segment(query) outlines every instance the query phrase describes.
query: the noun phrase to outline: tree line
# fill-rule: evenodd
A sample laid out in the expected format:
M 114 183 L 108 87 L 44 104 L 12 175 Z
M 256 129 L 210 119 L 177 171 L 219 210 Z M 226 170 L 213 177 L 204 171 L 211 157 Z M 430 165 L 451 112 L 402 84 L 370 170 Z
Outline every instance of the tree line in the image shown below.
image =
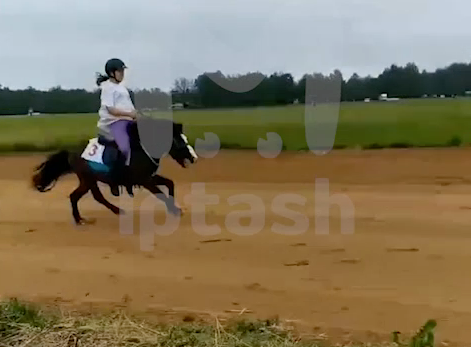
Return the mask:
M 178 78 L 169 94 L 157 88 L 149 89 L 138 89 L 132 91 L 136 106 L 140 109 L 167 109 L 173 104 L 180 104 L 188 108 L 209 108 L 265 106 L 284 105 L 296 103 L 311 103 L 337 101 L 361 101 L 367 98 L 376 99 L 385 92 L 389 97 L 404 98 L 432 97 L 441 95 L 454 96 L 467 95 L 471 88 L 471 63 L 455 63 L 431 72 L 420 70 L 415 63 L 409 63 L 404 66 L 392 65 L 375 77 L 369 76 L 361 77 L 356 73 L 346 80 L 339 70 L 326 75 L 320 73 L 306 74 L 297 81 L 290 73 L 275 73 L 268 76 L 255 72 L 242 75 L 226 76 L 221 71 L 201 74 L 194 79 Z M 97 112 L 100 103 L 99 90 L 88 91 L 83 89 L 66 90 L 58 86 L 46 91 L 37 90 L 31 87 L 24 90 L 11 90 L 0 85 L 0 115 L 25 114 L 31 109 L 37 112 L 54 114 L 63 113 L 90 113 Z M 308 100 L 306 100 L 306 87 L 308 91 Z

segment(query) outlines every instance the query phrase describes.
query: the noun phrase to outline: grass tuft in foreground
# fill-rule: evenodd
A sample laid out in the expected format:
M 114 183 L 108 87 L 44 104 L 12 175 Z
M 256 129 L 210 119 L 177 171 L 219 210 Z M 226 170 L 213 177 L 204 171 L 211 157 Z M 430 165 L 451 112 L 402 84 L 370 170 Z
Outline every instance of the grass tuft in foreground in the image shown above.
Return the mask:
M 215 325 L 199 323 L 194 319 L 187 319 L 182 323 L 174 325 L 159 325 L 131 319 L 123 313 L 118 313 L 101 317 L 67 316 L 41 311 L 36 307 L 14 299 L 0 304 L 0 346 L 19 347 L 59 346 L 70 347 L 112 347 L 123 346 L 146 347 L 204 347 L 208 346 L 227 347 L 287 347 L 330 346 L 325 340 L 317 339 L 313 337 L 305 338 L 295 335 L 292 330 L 285 326 L 277 320 L 255 321 L 238 320 L 223 323 L 215 317 Z M 394 332 L 392 341 L 382 344 L 382 346 L 419 347 L 433 347 L 436 322 L 430 319 L 409 342 L 399 342 L 399 332 Z M 374 346 L 370 344 L 355 344 L 348 342 L 344 346 Z
M 34 306 L 20 302 L 16 298 L 0 305 L 0 339 L 7 338 L 15 335 L 25 327 L 34 330 L 41 330 L 45 328 L 53 322 L 52 317 L 47 318 Z

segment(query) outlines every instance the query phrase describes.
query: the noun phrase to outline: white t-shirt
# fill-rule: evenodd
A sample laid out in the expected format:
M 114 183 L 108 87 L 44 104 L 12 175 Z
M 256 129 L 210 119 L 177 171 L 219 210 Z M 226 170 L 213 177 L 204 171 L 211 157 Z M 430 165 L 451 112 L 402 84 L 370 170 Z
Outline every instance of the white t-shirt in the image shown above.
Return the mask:
M 119 120 L 126 119 L 132 120 L 132 118 L 115 117 L 107 111 L 107 107 L 113 107 L 128 112 L 135 110 L 135 108 L 132 102 L 128 89 L 123 85 L 114 83 L 108 80 L 101 84 L 101 105 L 99 111 L 99 119 L 97 125 L 103 135 L 110 137 L 110 132 L 109 125 Z

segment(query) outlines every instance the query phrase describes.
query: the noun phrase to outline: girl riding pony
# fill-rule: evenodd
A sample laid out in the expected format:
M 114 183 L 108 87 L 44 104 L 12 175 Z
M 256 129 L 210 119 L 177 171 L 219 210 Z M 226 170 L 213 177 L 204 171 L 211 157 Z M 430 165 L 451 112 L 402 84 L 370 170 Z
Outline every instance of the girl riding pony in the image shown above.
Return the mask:
M 119 196 L 118 180 L 121 173 L 123 174 L 126 188 L 129 195 L 133 196 L 129 164 L 131 152 L 129 136 L 127 132 L 128 125 L 136 119 L 137 113 L 134 106 L 129 92 L 127 88 L 121 84 L 124 78 L 124 72 L 127 67 L 122 60 L 115 58 L 107 61 L 105 68 L 106 75 L 99 74 L 96 82 L 101 89 L 101 105 L 99 111 L 99 119 L 97 125 L 100 133 L 107 138 L 112 138 L 116 143 L 119 149 L 126 159 L 124 167 L 115 170 L 113 182 L 110 184 L 111 192 L 114 196 Z

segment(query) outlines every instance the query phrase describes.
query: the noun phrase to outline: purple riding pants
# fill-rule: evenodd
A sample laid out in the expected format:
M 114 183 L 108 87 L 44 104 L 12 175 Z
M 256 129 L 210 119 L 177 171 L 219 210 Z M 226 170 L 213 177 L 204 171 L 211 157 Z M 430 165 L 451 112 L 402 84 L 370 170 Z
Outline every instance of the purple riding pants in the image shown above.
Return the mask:
M 125 155 L 126 159 L 126 166 L 129 166 L 130 162 L 130 154 L 131 154 L 129 137 L 127 131 L 127 126 L 133 121 L 127 120 L 120 120 L 111 124 L 110 129 L 115 141 L 121 152 Z

